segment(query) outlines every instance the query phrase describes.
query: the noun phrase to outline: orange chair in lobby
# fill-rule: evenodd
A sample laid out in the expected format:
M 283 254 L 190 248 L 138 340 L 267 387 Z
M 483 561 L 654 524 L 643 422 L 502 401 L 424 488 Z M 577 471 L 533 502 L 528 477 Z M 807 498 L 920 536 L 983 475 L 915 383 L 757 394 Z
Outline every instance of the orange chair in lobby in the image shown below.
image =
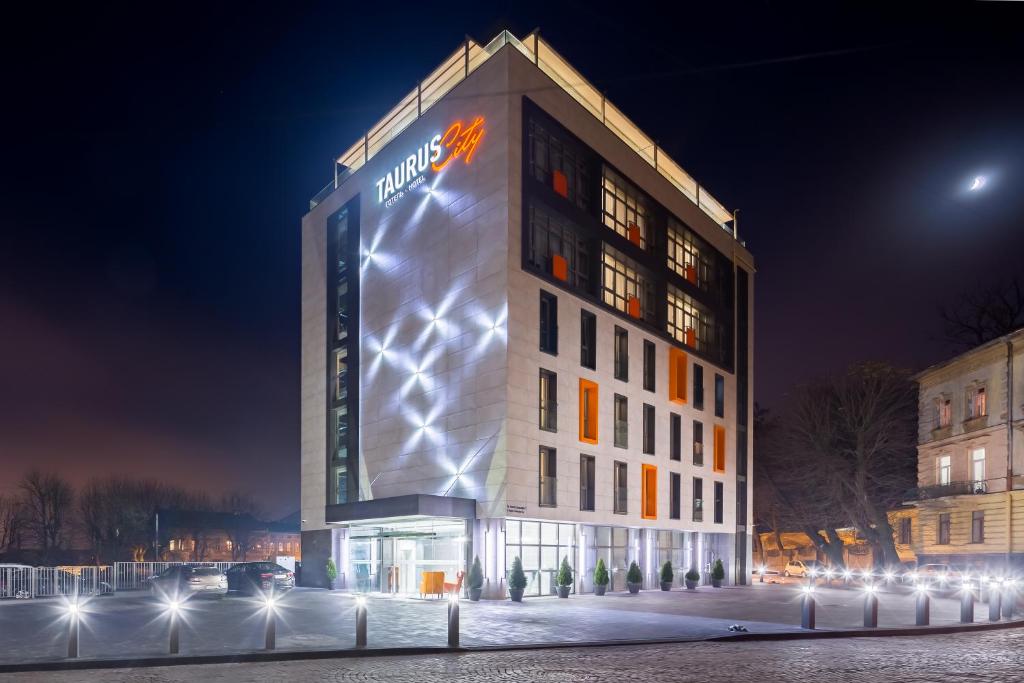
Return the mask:
M 444 571 L 422 571 L 420 587 L 420 596 L 423 597 L 430 595 L 442 598 L 444 593 Z

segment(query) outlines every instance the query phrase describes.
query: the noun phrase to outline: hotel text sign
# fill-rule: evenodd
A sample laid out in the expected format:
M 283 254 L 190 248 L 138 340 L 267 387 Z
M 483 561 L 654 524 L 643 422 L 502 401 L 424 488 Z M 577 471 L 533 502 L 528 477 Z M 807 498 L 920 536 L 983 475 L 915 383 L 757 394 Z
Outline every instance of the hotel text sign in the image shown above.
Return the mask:
M 461 158 L 468 166 L 485 132 L 485 122 L 483 117 L 476 117 L 469 125 L 459 121 L 453 122 L 443 134 L 437 134 L 418 148 L 415 153 L 408 156 L 398 165 L 375 183 L 378 193 L 378 203 L 386 202 L 389 207 L 403 197 L 406 191 L 416 188 L 424 182 L 428 171 L 437 172 L 443 169 L 451 162 Z

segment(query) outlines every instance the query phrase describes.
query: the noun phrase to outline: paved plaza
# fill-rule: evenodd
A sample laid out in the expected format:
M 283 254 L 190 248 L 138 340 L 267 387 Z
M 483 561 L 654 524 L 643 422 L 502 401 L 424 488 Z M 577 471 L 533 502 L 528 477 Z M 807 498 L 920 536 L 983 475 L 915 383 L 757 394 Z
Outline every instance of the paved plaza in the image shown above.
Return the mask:
M 683 591 L 573 596 L 566 601 L 555 598 L 527 598 L 522 604 L 505 601 L 461 602 L 461 641 L 464 646 L 539 644 L 629 640 L 699 639 L 729 635 L 730 624 L 741 624 L 753 633 L 774 633 L 800 630 L 800 587 L 792 583 L 783 585 L 761 584 L 745 587 Z M 140 592 L 91 599 L 83 618 L 80 649 L 82 658 L 124 658 L 166 655 L 168 619 L 161 603 Z M 297 589 L 281 598 L 277 630 L 278 649 L 340 649 L 353 647 L 355 601 L 352 595 L 313 589 Z M 190 601 L 181 634 L 181 654 L 229 654 L 263 648 L 265 611 L 259 602 L 238 596 L 217 601 Z M 0 664 L 62 659 L 66 649 L 66 620 L 59 600 L 6 601 L 0 605 Z M 373 597 L 368 600 L 368 647 L 444 647 L 447 635 L 447 603 L 443 601 Z M 862 624 L 863 594 L 859 589 L 817 588 L 818 629 L 859 628 Z M 914 596 L 896 587 L 879 595 L 879 625 L 886 628 L 914 624 Z M 953 597 L 935 597 L 932 602 L 933 625 L 956 624 L 959 619 L 959 602 Z M 976 621 L 987 620 L 986 604 L 977 604 Z

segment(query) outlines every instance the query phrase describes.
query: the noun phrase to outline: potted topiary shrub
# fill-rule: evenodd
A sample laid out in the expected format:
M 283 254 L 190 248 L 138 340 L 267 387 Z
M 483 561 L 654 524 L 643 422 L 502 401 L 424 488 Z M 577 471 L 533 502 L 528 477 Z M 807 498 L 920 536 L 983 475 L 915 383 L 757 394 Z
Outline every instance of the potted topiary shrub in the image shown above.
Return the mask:
M 514 559 L 511 571 L 508 579 L 509 593 L 511 600 L 517 602 L 521 602 L 523 597 L 524 590 L 527 584 L 527 580 L 522 565 L 520 557 L 516 556 Z
M 605 595 L 610 579 L 606 566 L 602 558 L 599 558 L 594 573 L 594 589 L 595 595 L 600 596 Z
M 484 578 L 480 561 L 478 556 L 476 556 L 470 569 L 468 577 L 468 581 L 469 597 L 471 601 L 479 601 L 481 596 Z
M 712 586 L 715 588 L 720 588 L 725 575 L 723 564 L 720 559 L 716 559 L 712 567 L 711 577 L 712 579 Z
M 699 573 L 695 568 L 691 568 L 684 576 L 685 582 L 685 586 L 687 590 L 695 590 L 697 587 L 701 577 Z
M 662 566 L 660 578 L 660 586 L 662 591 L 670 591 L 674 580 L 674 574 L 672 565 L 670 561 L 666 561 Z
M 557 591 L 559 598 L 568 598 L 573 581 L 573 572 L 568 562 L 567 557 L 563 557 L 559 570 L 556 575 L 556 581 Z
M 627 588 L 631 594 L 637 594 L 641 588 L 642 582 L 642 574 L 640 569 L 636 562 L 632 561 L 627 573 Z
M 330 589 L 333 590 L 337 587 L 336 584 L 338 576 L 338 571 L 333 558 L 328 558 L 326 565 L 326 574 Z

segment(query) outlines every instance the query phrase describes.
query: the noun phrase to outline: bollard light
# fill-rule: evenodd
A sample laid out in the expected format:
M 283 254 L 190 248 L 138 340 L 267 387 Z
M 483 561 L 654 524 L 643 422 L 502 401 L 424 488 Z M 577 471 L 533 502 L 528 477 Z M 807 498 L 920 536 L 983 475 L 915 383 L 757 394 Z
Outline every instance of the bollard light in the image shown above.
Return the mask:
M 169 654 L 179 654 L 180 648 L 180 615 L 181 605 L 175 598 L 166 602 L 167 611 L 169 618 Z
M 81 607 L 78 601 L 77 593 L 67 605 L 68 626 L 67 649 L 67 658 L 79 658 L 79 639 L 80 629 Z
M 961 587 L 961 596 L 960 623 L 973 623 L 974 619 L 974 595 L 969 581 L 965 581 Z
M 459 597 L 457 593 L 453 592 L 449 598 L 448 607 L 448 646 L 454 648 L 459 647 L 460 642 L 459 607 Z
M 811 630 L 815 629 L 816 621 L 816 604 L 814 598 L 814 587 L 809 585 L 802 587 L 801 628 Z
M 759 583 L 764 583 L 764 579 L 766 570 L 766 566 L 763 564 L 761 564 L 759 574 L 760 574 Z
M 930 622 L 930 597 L 927 586 L 923 584 L 915 584 L 914 588 L 916 595 L 916 616 L 915 623 L 919 626 L 927 626 Z
M 356 597 L 356 613 L 355 617 L 356 627 L 356 648 L 365 648 L 367 645 L 367 613 L 366 598 L 361 595 Z
M 878 604 L 877 587 L 873 584 L 869 583 L 864 586 L 865 594 L 863 616 L 863 624 L 865 628 L 877 628 L 878 622 Z
M 274 650 L 276 647 L 276 603 L 274 595 L 270 594 L 265 597 L 266 620 L 265 635 L 265 650 Z
M 1015 609 L 1015 605 L 1017 597 L 1016 588 L 1017 583 L 1014 578 L 1010 577 L 1004 580 L 1002 588 L 1003 593 L 1001 601 L 1002 612 L 1002 616 L 1007 619 L 1012 619 Z
M 1000 620 L 1001 614 L 1001 594 L 1002 582 L 995 580 L 989 582 L 988 600 L 989 614 L 989 622 L 996 622 Z

